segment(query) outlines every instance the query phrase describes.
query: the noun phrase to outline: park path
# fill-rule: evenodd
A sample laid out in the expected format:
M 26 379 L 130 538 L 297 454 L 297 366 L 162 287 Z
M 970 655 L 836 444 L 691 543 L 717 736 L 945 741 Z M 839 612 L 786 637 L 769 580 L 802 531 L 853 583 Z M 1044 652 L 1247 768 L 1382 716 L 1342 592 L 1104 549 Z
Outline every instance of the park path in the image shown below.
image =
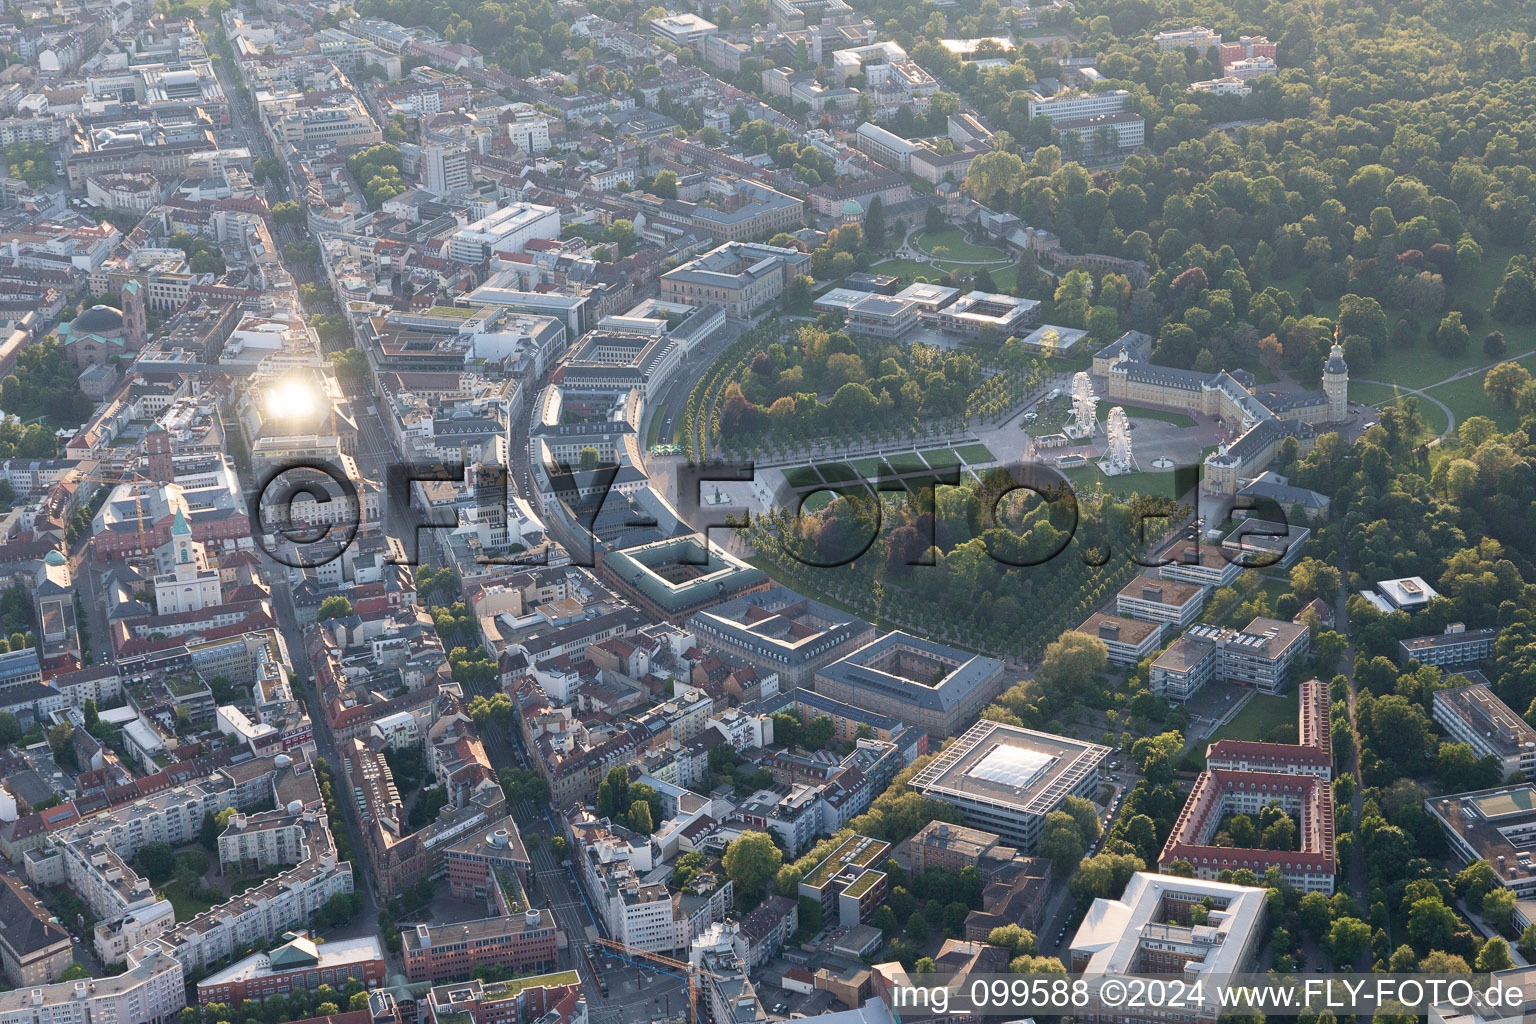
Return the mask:
M 1506 362 L 1516 362 L 1536 354 L 1536 350 L 1531 350 L 1519 355 L 1507 356 L 1481 366 L 1465 368 L 1437 382 L 1418 388 L 1409 387 L 1398 383 L 1375 380 L 1364 378 L 1358 378 L 1359 382 L 1387 387 L 1428 400 L 1439 408 L 1446 415 L 1448 426 L 1439 435 L 1435 442 L 1443 440 L 1451 434 L 1456 425 L 1456 416 L 1447 404 L 1438 398 L 1428 393 L 1434 389 L 1487 371 L 1494 367 Z M 1373 408 L 1379 408 L 1391 400 L 1371 404 Z

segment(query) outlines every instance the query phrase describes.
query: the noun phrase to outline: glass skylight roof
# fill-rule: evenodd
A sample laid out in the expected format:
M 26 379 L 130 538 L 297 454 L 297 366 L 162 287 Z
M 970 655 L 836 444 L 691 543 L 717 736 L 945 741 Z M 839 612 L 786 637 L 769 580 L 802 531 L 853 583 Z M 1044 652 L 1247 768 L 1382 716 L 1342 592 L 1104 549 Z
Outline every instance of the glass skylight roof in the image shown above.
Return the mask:
M 1006 744 L 999 744 L 978 761 L 966 774 L 972 778 L 1018 789 L 1026 788 L 1042 775 L 1054 760 L 1053 756 L 1044 752 Z

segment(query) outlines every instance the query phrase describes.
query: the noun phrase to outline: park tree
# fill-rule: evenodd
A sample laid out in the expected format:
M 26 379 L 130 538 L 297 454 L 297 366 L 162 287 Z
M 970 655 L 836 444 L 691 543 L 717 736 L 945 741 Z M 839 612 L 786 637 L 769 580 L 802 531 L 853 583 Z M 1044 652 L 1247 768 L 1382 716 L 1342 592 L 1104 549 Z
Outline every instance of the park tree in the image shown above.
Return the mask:
M 746 896 L 758 894 L 767 880 L 776 876 L 783 862 L 783 854 L 765 831 L 748 831 L 729 845 L 722 860 L 723 867 L 739 892 Z
M 1106 668 L 1108 650 L 1103 641 L 1095 637 L 1069 630 L 1046 647 L 1038 672 L 1040 681 L 1050 693 L 1065 697 L 1078 697 L 1094 685 L 1096 676 Z
M 1484 379 L 1484 392 L 1487 398 L 1496 405 L 1507 408 L 1514 406 L 1516 400 L 1525 387 L 1532 379 L 1530 372 L 1518 363 L 1505 362 L 1488 369 Z

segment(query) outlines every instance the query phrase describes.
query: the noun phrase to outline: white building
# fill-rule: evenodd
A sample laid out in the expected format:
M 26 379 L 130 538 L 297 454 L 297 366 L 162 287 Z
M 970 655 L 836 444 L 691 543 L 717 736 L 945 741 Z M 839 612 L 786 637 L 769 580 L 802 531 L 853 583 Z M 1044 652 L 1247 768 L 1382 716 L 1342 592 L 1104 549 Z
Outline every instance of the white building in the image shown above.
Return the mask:
M 855 135 L 855 148 L 879 162 L 903 173 L 910 171 L 912 155 L 923 147 L 873 124 L 866 122 L 858 126 Z
M 1215 95 L 1249 95 L 1251 87 L 1246 80 L 1233 76 L 1227 76 L 1221 78 L 1196 82 L 1189 85 L 1189 91 L 1207 93 Z
M 1188 977 L 1226 977 L 1250 970 L 1264 936 L 1267 889 L 1137 871 L 1118 900 L 1095 899 L 1070 944 L 1065 966 L 1072 974 L 1085 973 L 1101 982 L 1104 977 L 1124 976 L 1152 970 Z M 1187 1021 L 1214 1021 L 1220 1012 L 1213 993 L 1207 1006 L 1191 1005 L 1181 1010 Z M 1133 1013 L 1113 1018 L 1120 1021 L 1165 1020 L 1162 1014 Z
M 513 117 L 506 125 L 509 139 L 514 145 L 528 153 L 537 155 L 549 149 L 551 145 L 548 117 L 528 104 L 516 104 L 514 108 L 503 112 L 505 117 L 508 113 Z
M 1245 81 L 1265 76 L 1277 74 L 1277 64 L 1273 58 L 1261 55 L 1235 61 L 1225 66 L 1226 77 L 1236 78 Z
M 679 46 L 690 47 L 704 38 L 714 34 L 719 30 L 717 25 L 695 14 L 686 12 L 653 19 L 650 24 L 652 34 L 661 39 Z
M 464 146 L 446 145 L 432 142 L 421 149 L 421 175 L 423 186 L 426 190 L 441 195 L 454 195 L 468 190 L 471 184 L 468 148 Z
M 1105 92 L 1087 93 L 1069 93 L 1045 98 L 1033 96 L 1028 100 L 1028 117 L 1046 116 L 1054 122 L 1096 117 L 1106 114 L 1117 113 L 1126 109 L 1129 93 L 1125 90 L 1114 90 Z
M 518 203 L 498 210 L 485 217 L 458 230 L 449 238 L 448 254 L 451 259 L 464 263 L 482 263 L 498 252 L 522 253 L 529 239 L 558 239 L 560 232 L 560 214 L 556 208 L 525 203 Z

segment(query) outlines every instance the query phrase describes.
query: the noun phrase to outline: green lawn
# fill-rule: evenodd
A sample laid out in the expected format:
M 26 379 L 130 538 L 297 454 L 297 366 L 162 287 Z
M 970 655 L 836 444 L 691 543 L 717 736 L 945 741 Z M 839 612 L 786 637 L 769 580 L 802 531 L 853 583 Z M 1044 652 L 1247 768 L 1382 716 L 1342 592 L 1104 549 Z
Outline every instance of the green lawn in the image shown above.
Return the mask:
M 952 270 L 958 269 L 963 273 L 971 273 L 986 268 L 999 290 L 1008 291 L 1014 287 L 1017 275 L 1017 265 L 1007 261 L 981 266 L 965 266 L 939 261 L 920 263 L 911 259 L 890 259 L 874 265 L 871 270 L 878 273 L 887 274 L 900 278 L 904 286 L 918 280 L 938 284 Z
M 1151 496 L 1180 497 L 1175 491 L 1177 475 L 1174 471 L 1132 473 L 1108 478 L 1090 461 L 1089 465 L 1061 471 L 1077 490 L 1084 491 L 1100 486 L 1108 493 L 1119 495 L 1142 494 Z
M 900 453 L 888 456 L 886 460 L 897 474 L 919 473 L 929 469 L 927 465 L 915 451 L 911 453 Z
M 797 489 L 820 484 L 822 481 L 814 466 L 806 466 L 804 467 L 788 467 L 782 471 L 786 481 L 792 487 Z
M 806 496 L 801 506 L 802 511 L 809 513 L 818 512 L 830 504 L 837 497 L 832 491 L 824 489 L 813 492 Z
M 1398 389 L 1386 385 L 1373 383 L 1351 381 L 1349 385 L 1349 396 L 1350 400 L 1372 405 L 1376 405 L 1393 402 L 1399 393 Z
M 1242 710 L 1228 723 L 1205 740 L 1200 741 L 1184 760 L 1197 762 L 1200 770 L 1205 768 L 1205 747 L 1219 739 L 1262 740 L 1278 726 L 1295 723 L 1297 713 L 1297 697 L 1256 693 Z
M 200 888 L 198 880 L 190 881 L 182 879 L 174 879 L 161 887 L 160 892 L 172 905 L 176 921 L 181 924 L 212 908 L 213 904 L 194 895 L 194 889 Z
M 972 465 L 995 461 L 997 457 L 983 444 L 977 443 L 956 448 L 956 454 L 966 463 Z
M 878 477 L 882 463 L 882 459 L 871 457 L 853 461 L 852 466 L 859 479 L 873 480 Z
M 531 975 L 509 980 L 504 983 L 506 994 L 514 995 L 526 987 L 535 986 L 543 987 L 578 984 L 581 979 L 576 971 L 565 971 L 538 975 Z
M 821 463 L 816 468 L 824 480 L 834 483 L 858 480 L 857 472 L 845 463 Z
M 1460 422 L 1471 416 L 1484 416 L 1495 420 L 1503 431 L 1507 432 L 1518 427 L 1519 417 L 1514 409 L 1498 407 L 1489 402 L 1483 390 L 1485 373 L 1480 373 L 1427 390 L 1426 393 L 1446 403 Z M 1443 415 L 1437 408 L 1425 409 L 1425 403 L 1420 402 L 1426 424 L 1437 432 L 1445 428 Z M 1511 360 L 1536 373 L 1536 354 Z M 1438 425 L 1431 425 L 1431 412 Z
M 968 261 L 1004 261 L 1008 259 L 1007 254 L 991 246 L 979 246 L 967 241 L 964 231 L 956 227 L 949 227 L 937 232 L 920 231 L 911 236 L 910 244 L 926 254 L 933 255 L 936 248 L 942 247 L 948 250 L 947 255 L 950 259 Z
M 1288 580 L 1264 578 L 1261 587 L 1271 611 L 1273 611 L 1275 603 L 1282 595 L 1291 591 L 1291 587 Z
M 1482 352 L 1480 333 L 1462 356 L 1447 358 L 1424 341 L 1405 349 L 1391 347 L 1369 367 L 1357 369 L 1351 365 L 1350 376 L 1400 384 L 1416 388 L 1426 388 L 1471 367 L 1480 367 L 1493 361 Z M 1511 340 L 1509 346 L 1512 355 L 1521 355 L 1535 346 L 1527 344 L 1521 347 Z
M 932 449 L 919 452 L 929 466 L 935 469 L 948 466 L 960 466 L 961 458 L 951 449 Z
M 1263 740 L 1276 726 L 1295 723 L 1297 714 L 1297 697 L 1290 695 L 1275 695 L 1256 693 L 1242 711 L 1212 737 L 1212 740 L 1226 738 L 1245 740 Z

